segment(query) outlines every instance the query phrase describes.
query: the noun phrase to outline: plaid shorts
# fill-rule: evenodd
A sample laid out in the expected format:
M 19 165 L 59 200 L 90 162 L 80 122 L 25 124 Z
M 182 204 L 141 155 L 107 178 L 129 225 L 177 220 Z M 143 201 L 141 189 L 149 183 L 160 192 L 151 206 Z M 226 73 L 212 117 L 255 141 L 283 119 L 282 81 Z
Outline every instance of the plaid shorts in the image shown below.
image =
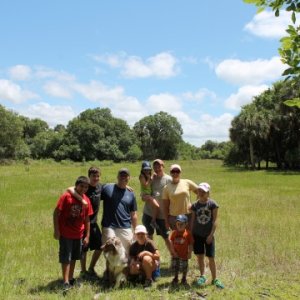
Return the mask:
M 188 270 L 188 260 L 185 260 L 177 257 L 177 258 L 172 257 L 171 264 L 172 269 L 173 273 L 180 273 L 178 272 L 186 273 Z

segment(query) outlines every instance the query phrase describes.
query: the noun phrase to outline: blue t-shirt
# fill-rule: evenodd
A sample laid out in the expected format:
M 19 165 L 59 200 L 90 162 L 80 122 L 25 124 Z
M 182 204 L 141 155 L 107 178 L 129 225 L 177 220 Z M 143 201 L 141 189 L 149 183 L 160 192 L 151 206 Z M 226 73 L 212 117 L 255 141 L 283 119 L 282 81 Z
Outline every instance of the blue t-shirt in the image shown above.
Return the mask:
M 131 212 L 137 211 L 137 206 L 136 199 L 134 193 L 125 188 L 125 189 L 120 188 L 115 184 L 107 184 L 103 186 L 101 197 L 103 201 L 103 216 L 101 224 L 103 227 L 118 228 L 131 228 Z

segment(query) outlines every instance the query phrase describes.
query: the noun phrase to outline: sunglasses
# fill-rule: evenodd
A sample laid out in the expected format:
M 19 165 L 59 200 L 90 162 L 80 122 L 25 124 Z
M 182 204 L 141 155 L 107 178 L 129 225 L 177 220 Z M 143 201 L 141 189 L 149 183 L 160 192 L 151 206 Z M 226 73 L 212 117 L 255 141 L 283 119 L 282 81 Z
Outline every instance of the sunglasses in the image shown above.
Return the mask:
M 180 173 L 181 171 L 177 169 L 175 169 L 170 172 L 172 173 Z

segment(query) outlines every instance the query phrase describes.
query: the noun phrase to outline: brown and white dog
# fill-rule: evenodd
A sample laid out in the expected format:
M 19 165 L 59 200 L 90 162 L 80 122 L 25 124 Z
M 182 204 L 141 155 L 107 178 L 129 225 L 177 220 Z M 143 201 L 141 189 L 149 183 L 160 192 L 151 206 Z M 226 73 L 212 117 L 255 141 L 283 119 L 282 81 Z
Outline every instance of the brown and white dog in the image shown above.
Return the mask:
M 110 286 L 114 286 L 114 288 L 119 288 L 122 283 L 126 283 L 127 279 L 128 269 L 128 260 L 126 256 L 126 252 L 124 247 L 121 242 L 121 240 L 117 237 L 112 237 L 107 240 L 105 244 L 101 247 L 104 256 L 106 260 L 106 269 L 105 273 L 108 280 Z

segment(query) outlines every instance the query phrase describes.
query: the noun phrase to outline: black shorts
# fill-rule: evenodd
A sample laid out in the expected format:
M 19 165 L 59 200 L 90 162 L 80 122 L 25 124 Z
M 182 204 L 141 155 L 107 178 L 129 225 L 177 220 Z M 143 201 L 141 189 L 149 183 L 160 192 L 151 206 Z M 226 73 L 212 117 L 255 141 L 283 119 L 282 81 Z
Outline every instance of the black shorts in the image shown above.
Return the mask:
M 202 237 L 194 235 L 193 234 L 194 240 L 194 254 L 199 255 L 204 254 L 208 257 L 214 257 L 215 255 L 215 240 L 213 239 L 212 243 L 208 244 L 206 242 L 206 238 L 208 237 Z
M 82 239 L 70 239 L 62 237 L 60 237 L 59 242 L 59 262 L 65 264 L 69 263 L 74 260 L 80 260 L 82 257 Z
M 90 226 L 90 235 L 89 244 L 85 247 L 83 247 L 83 251 L 86 252 L 89 250 L 100 250 L 102 244 L 101 242 L 102 238 L 102 234 L 100 229 L 97 223 L 91 223 Z
M 163 219 L 156 219 L 156 223 L 158 227 L 156 230 L 156 234 L 159 235 L 161 235 L 164 239 L 168 238 L 169 234 L 169 232 L 166 227 L 165 224 L 165 220 Z M 142 222 L 143 224 L 146 228 L 149 235 L 152 236 L 154 233 L 154 228 L 150 225 L 152 220 L 152 217 L 146 214 L 143 214 L 142 218 Z

